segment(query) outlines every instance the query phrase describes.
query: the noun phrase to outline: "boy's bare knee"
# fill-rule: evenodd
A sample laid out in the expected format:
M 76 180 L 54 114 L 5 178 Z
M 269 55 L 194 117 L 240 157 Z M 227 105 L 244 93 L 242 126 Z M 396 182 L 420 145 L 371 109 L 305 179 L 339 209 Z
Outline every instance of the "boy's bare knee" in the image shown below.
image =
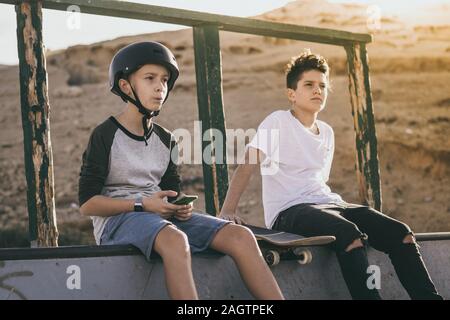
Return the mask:
M 345 252 L 348 252 L 354 249 L 359 248 L 364 246 L 361 239 L 359 238 L 357 239 L 355 239 L 345 250 Z
M 229 234 L 228 241 L 230 241 L 230 245 L 231 253 L 247 252 L 250 250 L 256 249 L 257 245 L 256 240 L 251 230 L 244 226 L 240 225 L 232 224 L 227 225 Z
M 408 234 L 403 240 L 403 243 L 406 244 L 411 243 L 411 244 L 415 243 L 415 239 L 413 235 L 412 234 Z
M 232 241 L 233 241 L 238 245 L 244 245 L 249 243 L 253 243 L 254 237 L 252 232 L 247 227 L 240 225 L 234 224 L 230 224 L 229 227 L 232 234 Z
M 255 237 L 253 233 L 249 228 L 244 226 L 240 226 L 241 239 L 247 243 L 252 244 L 257 244 L 256 238 Z
M 190 255 L 190 251 L 189 244 L 186 234 L 171 225 L 168 225 L 161 230 L 158 234 L 155 240 L 154 248 L 163 258 L 167 255 L 173 255 L 182 257 Z

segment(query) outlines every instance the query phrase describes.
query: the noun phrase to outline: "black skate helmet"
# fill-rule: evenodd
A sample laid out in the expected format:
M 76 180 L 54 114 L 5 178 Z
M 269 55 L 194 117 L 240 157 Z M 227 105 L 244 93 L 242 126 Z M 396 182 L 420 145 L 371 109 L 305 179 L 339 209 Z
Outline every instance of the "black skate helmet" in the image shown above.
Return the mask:
M 160 111 L 149 111 L 142 105 L 133 87 L 131 86 L 135 99 L 122 92 L 119 86 L 119 79 L 128 79 L 128 76 L 137 70 L 142 66 L 146 64 L 157 64 L 166 67 L 170 73 L 167 85 L 168 89 L 164 102 L 166 101 L 179 75 L 179 69 L 175 57 L 169 49 L 160 43 L 151 41 L 145 42 L 139 42 L 131 44 L 119 50 L 112 59 L 109 69 L 109 78 L 110 90 L 115 94 L 121 97 L 124 102 L 128 101 L 134 104 L 138 109 L 141 114 L 143 114 L 144 140 L 147 144 L 146 138 L 148 133 L 147 123 L 147 119 L 158 115 Z

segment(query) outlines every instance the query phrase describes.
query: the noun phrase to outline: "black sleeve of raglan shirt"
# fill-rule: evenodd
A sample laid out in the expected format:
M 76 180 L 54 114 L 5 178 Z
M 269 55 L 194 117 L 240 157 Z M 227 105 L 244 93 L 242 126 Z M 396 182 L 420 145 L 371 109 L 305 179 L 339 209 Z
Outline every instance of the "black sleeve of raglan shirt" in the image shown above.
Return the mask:
M 175 191 L 179 193 L 181 188 L 180 187 L 181 179 L 177 169 L 178 168 L 177 164 L 178 158 L 178 147 L 176 142 L 172 138 L 170 141 L 170 149 L 171 155 L 170 159 L 169 164 L 160 182 L 159 187 L 163 190 L 171 190 Z M 169 202 L 173 201 L 178 197 L 168 197 Z
M 103 123 L 94 129 L 91 135 L 86 149 L 83 154 L 79 180 L 79 205 L 80 207 L 92 197 L 101 194 L 109 169 L 109 157 L 115 131 L 117 128 L 112 125 L 112 122 L 107 120 Z

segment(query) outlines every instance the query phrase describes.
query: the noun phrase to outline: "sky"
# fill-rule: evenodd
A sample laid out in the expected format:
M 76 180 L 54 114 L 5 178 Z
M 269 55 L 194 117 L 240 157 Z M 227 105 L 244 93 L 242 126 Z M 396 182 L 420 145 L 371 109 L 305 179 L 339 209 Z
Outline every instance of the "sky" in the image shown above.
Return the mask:
M 185 28 L 184 26 L 126 19 L 83 14 L 80 17 L 80 29 L 67 27 L 69 13 L 61 11 L 43 9 L 43 38 L 46 47 L 51 50 L 61 49 L 77 44 L 88 44 L 127 35 L 132 35 Z M 290 1 L 284 0 L 229 0 L 223 1 L 207 0 L 131 0 L 135 2 L 205 12 L 243 17 L 254 16 L 283 6 Z M 18 64 L 16 32 L 16 15 L 13 5 L 0 4 L 0 49 L 0 64 Z
M 75 25 L 72 14 L 72 29 L 68 25 L 68 12 L 43 9 L 43 35 L 45 46 L 51 50 L 63 49 L 76 44 L 88 44 L 128 35 L 132 35 L 184 28 L 183 26 L 100 16 L 81 14 L 79 28 Z M 134 0 L 131 2 L 136 2 L 169 7 L 234 16 L 245 17 L 254 16 L 286 5 L 290 0 L 230 0 L 224 1 L 208 0 Z M 426 10 L 421 10 L 425 2 L 427 6 L 434 5 L 450 4 L 450 0 L 349 0 L 327 0 L 331 2 L 359 3 L 366 5 L 377 5 L 381 10 L 381 14 L 393 14 L 410 18 L 422 23 L 433 23 L 432 17 L 425 14 Z M 0 4 L 0 53 L 0 64 L 12 65 L 18 63 L 16 32 L 16 17 L 13 5 Z

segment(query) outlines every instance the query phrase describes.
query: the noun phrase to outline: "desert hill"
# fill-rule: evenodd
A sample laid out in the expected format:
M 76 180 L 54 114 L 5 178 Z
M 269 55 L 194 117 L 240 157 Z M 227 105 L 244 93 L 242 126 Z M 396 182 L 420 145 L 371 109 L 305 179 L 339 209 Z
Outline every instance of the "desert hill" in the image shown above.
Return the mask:
M 375 39 L 368 48 L 380 157 L 383 198 L 383 208 L 385 213 L 408 223 L 417 232 L 450 231 L 450 139 L 450 24 L 421 25 L 392 16 L 382 16 L 379 31 L 368 28 L 366 6 L 352 4 L 331 4 L 323 1 L 294 1 L 280 8 L 254 18 L 357 32 L 371 32 Z M 174 51 L 181 69 L 181 75 L 157 122 L 169 129 L 185 128 L 193 132 L 193 121 L 198 120 L 192 34 L 190 29 L 125 37 L 88 45 L 80 45 L 53 52 L 47 52 L 48 85 L 51 108 L 51 136 L 53 148 L 57 215 L 61 235 L 60 244 L 93 243 L 90 219 L 81 217 L 78 210 L 78 177 L 82 155 L 91 130 L 111 114 L 118 114 L 124 104 L 110 92 L 107 83 L 108 65 L 115 52 L 126 44 L 142 40 L 154 40 L 162 42 Z M 289 108 L 284 93 L 284 65 L 304 48 L 310 48 L 328 58 L 331 69 L 333 90 L 329 96 L 327 107 L 319 118 L 335 127 L 336 148 L 330 186 L 348 201 L 358 202 L 354 168 L 354 137 L 348 88 L 345 52 L 343 48 L 319 44 L 225 32 L 220 32 L 223 63 L 223 85 L 227 128 L 255 128 L 272 111 Z M 0 246 L 26 246 L 27 223 L 26 188 L 23 159 L 23 138 L 20 109 L 18 66 L 0 66 L 0 140 Z M 260 177 L 254 177 L 240 203 L 240 213 L 248 222 L 263 225 Z M 200 199 L 195 205 L 200 209 L 204 208 L 201 165 L 182 165 L 184 192 L 200 194 Z M 230 178 L 235 166 L 230 164 Z

